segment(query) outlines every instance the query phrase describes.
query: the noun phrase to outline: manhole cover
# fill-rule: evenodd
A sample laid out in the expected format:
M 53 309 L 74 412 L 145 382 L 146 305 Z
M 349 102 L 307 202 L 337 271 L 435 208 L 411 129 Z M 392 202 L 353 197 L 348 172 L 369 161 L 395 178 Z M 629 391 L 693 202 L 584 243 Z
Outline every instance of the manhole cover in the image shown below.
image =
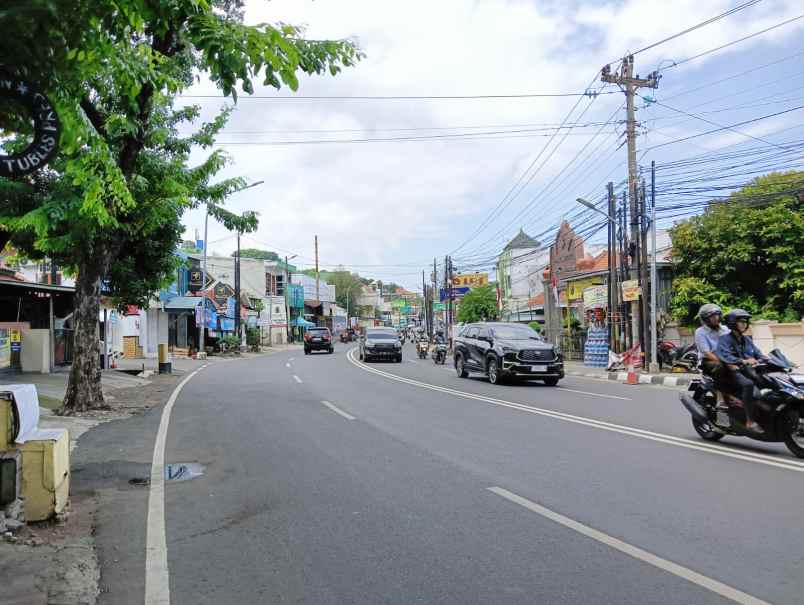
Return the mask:
M 203 475 L 205 468 L 203 464 L 189 462 L 187 463 L 179 463 L 167 464 L 165 467 L 165 481 L 183 481 L 193 479 Z

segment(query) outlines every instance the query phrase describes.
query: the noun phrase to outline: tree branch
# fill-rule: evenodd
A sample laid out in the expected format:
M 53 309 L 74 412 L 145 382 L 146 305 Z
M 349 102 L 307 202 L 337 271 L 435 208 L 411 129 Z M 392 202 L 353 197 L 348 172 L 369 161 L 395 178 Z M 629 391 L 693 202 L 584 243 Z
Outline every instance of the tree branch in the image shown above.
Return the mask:
M 90 100 L 88 97 L 83 97 L 80 102 L 80 105 L 90 122 L 98 133 L 105 138 L 107 134 L 105 127 L 106 119 Z

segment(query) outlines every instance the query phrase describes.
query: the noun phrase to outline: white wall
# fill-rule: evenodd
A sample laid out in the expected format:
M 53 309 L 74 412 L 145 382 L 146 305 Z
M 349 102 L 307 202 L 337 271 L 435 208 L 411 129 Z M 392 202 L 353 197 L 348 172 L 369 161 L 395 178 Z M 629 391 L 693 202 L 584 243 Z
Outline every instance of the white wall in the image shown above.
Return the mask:
M 50 373 L 50 334 L 48 329 L 29 329 L 23 331 L 22 336 L 21 363 L 23 372 L 27 372 Z

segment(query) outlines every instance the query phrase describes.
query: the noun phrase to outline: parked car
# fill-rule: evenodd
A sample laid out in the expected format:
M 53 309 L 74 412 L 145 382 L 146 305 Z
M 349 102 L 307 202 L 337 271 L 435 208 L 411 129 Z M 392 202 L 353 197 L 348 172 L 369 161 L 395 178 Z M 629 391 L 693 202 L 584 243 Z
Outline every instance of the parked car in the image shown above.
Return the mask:
M 304 335 L 304 352 L 306 355 L 315 350 L 323 350 L 331 354 L 334 350 L 332 335 L 329 328 L 323 327 L 309 328 Z
M 458 376 L 464 378 L 472 371 L 484 373 L 492 384 L 498 384 L 507 378 L 528 379 L 539 379 L 549 386 L 555 386 L 564 375 L 563 358 L 553 345 L 545 341 L 531 328 L 521 323 L 468 323 L 455 339 L 454 346 L 454 364 Z
M 366 328 L 360 338 L 359 353 L 361 361 L 369 361 L 375 359 L 390 359 L 400 363 L 402 362 L 402 345 L 397 332 L 393 328 L 379 327 Z

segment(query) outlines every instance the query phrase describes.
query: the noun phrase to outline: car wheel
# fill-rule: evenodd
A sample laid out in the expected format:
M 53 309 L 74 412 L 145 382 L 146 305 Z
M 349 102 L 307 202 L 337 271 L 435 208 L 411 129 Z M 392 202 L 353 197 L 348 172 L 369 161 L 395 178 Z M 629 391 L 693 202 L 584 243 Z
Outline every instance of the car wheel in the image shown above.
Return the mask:
M 360 362 L 365 361 L 365 357 L 362 351 L 359 354 L 359 360 L 362 361 Z
M 544 378 L 543 381 L 546 386 L 555 386 L 559 383 L 559 378 L 555 377 L 547 377 L 549 378 Z
M 455 367 L 457 375 L 461 378 L 468 378 L 468 373 L 465 367 L 464 359 L 462 355 L 457 355 L 455 359 Z
M 498 365 L 497 359 L 494 357 L 489 357 L 487 364 L 487 375 L 490 383 L 495 385 L 502 383 L 502 379 Z
M 334 347 L 330 347 L 329 352 L 330 354 L 334 353 Z
M 401 355 L 397 357 L 396 360 L 397 363 L 401 363 L 403 360 L 402 356 Z

